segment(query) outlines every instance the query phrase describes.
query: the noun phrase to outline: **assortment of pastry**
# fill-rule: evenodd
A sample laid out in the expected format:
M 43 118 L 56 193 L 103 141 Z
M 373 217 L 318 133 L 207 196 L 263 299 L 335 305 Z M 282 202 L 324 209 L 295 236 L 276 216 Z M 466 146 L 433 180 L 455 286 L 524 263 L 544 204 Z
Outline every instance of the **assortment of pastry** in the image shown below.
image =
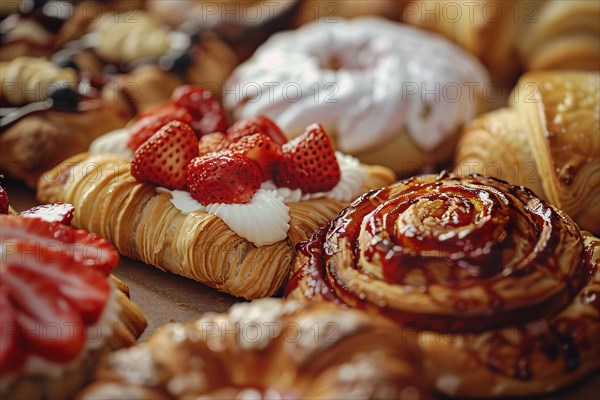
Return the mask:
M 143 1 L 121 2 L 88 0 L 79 3 L 10 1 L 0 9 L 0 173 L 7 175 L 9 192 L 21 182 L 37 190 L 39 205 L 24 211 L 0 185 L 0 393 L 3 398 L 230 398 L 235 399 L 364 398 L 409 399 L 530 397 L 573 386 L 600 370 L 600 238 L 600 162 L 600 83 L 598 41 L 600 6 L 588 1 L 507 2 L 335 1 Z M 186 284 L 173 273 L 239 299 L 226 313 L 200 313 L 195 320 L 170 322 L 139 339 L 147 320 L 131 299 L 119 265 L 120 254 L 162 270 L 168 285 Z M 512 91 L 491 97 L 489 89 L 513 85 L 520 70 L 526 70 Z M 145 311 L 153 310 L 153 296 L 139 303 Z M 140 282 L 153 272 L 141 269 Z

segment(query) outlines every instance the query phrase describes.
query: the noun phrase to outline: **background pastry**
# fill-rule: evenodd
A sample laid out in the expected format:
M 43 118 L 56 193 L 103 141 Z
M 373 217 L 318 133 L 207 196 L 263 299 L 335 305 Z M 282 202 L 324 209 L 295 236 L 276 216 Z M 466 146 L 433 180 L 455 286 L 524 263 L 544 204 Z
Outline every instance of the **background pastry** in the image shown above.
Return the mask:
M 7 61 L 23 56 L 48 58 L 66 42 L 77 39 L 86 33 L 90 25 L 104 12 L 131 12 L 141 6 L 142 1 L 138 0 L 126 1 L 96 1 L 90 0 L 75 2 L 6 0 L 2 2 L 0 13 L 0 61 Z
M 8 62 L 0 62 L 1 82 L 0 96 L 3 104 L 2 113 L 0 136 L 0 171 L 24 181 L 30 186 L 35 186 L 41 173 L 65 159 L 86 149 L 95 138 L 111 130 L 123 127 L 133 115 L 129 100 L 118 88 L 100 87 L 94 82 L 70 68 L 60 68 L 48 61 L 40 58 L 21 57 Z
M 497 79 L 512 84 L 520 70 L 576 69 L 585 70 L 598 70 L 600 66 L 600 6 L 598 2 L 582 0 L 568 1 L 557 0 L 524 2 L 487 0 L 475 2 L 442 0 L 433 2 L 427 1 L 410 1 L 403 8 L 404 20 L 413 25 L 440 33 L 479 57 Z
M 318 119 L 331 134 L 338 150 L 357 156 L 364 162 L 384 164 L 404 176 L 449 161 L 457 138 L 457 130 L 486 107 L 481 90 L 489 83 L 486 71 L 473 57 L 445 40 L 413 28 L 374 18 L 340 20 L 333 24 L 324 22 L 306 25 L 295 31 L 276 34 L 258 49 L 252 58 L 236 69 L 228 81 L 224 93 L 225 105 L 237 120 L 262 113 L 275 120 L 290 137 L 297 136 L 308 123 Z
M 0 233 L 2 245 L 2 268 L 0 292 L 2 327 L 0 393 L 6 398 L 68 398 L 88 382 L 100 358 L 110 351 L 131 345 L 145 328 L 146 322 L 140 310 L 129 300 L 126 285 L 108 276 L 118 261 L 118 253 L 107 241 L 84 231 L 78 231 L 60 222 L 48 222 L 37 217 L 36 213 L 47 216 L 54 211 L 47 205 L 44 212 L 31 210 L 21 216 L 0 215 Z M 64 215 L 67 224 L 71 215 Z
M 600 331 L 600 311 L 589 299 L 598 295 L 599 286 L 600 240 L 580 231 L 567 215 L 539 199 L 530 191 L 492 178 L 466 177 L 444 174 L 416 177 L 364 195 L 342 211 L 330 225 L 319 230 L 312 239 L 301 246 L 287 290 L 287 297 L 309 301 L 330 301 L 368 310 L 394 320 L 418 340 L 429 379 L 438 391 L 457 398 L 527 396 L 552 391 L 580 380 L 600 367 L 600 347 L 593 339 Z
M 94 383 L 78 395 L 81 399 L 104 398 L 188 398 L 200 396 L 207 398 L 354 398 L 376 398 L 419 399 L 432 398 L 423 384 L 416 355 L 407 350 L 407 343 L 397 334 L 397 328 L 388 322 L 354 310 L 343 309 L 329 304 L 317 304 L 305 305 L 273 299 L 263 299 L 248 303 L 235 304 L 226 314 L 209 313 L 197 320 L 183 324 L 170 324 L 162 327 L 143 344 L 112 355 L 98 372 Z M 311 333 L 316 325 L 318 333 Z M 269 333 L 264 330 L 271 325 Z
M 474 173 L 497 177 L 515 184 L 529 187 L 541 197 L 565 211 L 584 229 L 600 235 L 600 100 L 598 96 L 600 89 L 600 75 L 596 73 L 566 71 L 533 72 L 523 75 L 510 97 L 509 107 L 483 115 L 465 127 L 456 155 L 456 171 L 463 174 Z

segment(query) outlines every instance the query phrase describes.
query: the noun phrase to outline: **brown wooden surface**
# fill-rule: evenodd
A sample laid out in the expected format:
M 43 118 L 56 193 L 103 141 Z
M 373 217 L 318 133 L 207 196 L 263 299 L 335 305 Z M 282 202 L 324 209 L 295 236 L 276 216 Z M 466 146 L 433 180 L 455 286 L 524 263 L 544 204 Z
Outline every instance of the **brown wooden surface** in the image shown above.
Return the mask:
M 148 327 L 143 336 L 142 340 L 150 334 L 159 326 L 170 321 L 183 321 L 193 319 L 205 312 L 220 312 L 226 310 L 234 303 L 239 300 L 231 296 L 224 294 L 193 281 L 168 273 L 159 270 L 146 264 L 123 257 L 115 271 L 115 275 L 129 285 L 131 297 L 142 310 L 149 322 Z M 551 395 L 541 396 L 536 398 L 547 400 L 569 399 L 578 400 L 600 400 L 600 373 L 596 373 L 588 379 L 568 389 Z M 11 206 L 18 211 L 22 211 L 36 205 L 34 192 L 17 182 L 5 181 L 4 186 L 9 195 Z

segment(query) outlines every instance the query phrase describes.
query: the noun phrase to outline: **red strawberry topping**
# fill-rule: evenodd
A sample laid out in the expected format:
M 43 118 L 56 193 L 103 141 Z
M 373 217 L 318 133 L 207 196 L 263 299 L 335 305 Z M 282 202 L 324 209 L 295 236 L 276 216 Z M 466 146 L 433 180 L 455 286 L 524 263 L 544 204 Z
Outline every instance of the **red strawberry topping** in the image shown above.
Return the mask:
M 198 137 L 210 133 L 218 131 L 226 131 L 229 126 L 226 115 L 220 103 L 210 91 L 205 90 L 197 86 L 185 85 L 177 88 L 173 93 L 171 97 L 172 102 L 177 106 L 185 108 L 192 117 L 192 121 L 191 125 Z
M 129 140 L 127 145 L 133 152 L 143 144 L 161 128 L 168 123 L 172 121 L 178 121 L 189 124 L 192 124 L 192 117 L 185 108 L 172 105 L 161 105 L 160 107 L 155 109 L 152 113 L 145 114 L 142 116 L 131 126 Z
M 57 222 L 62 224 L 69 225 L 73 217 L 74 206 L 68 203 L 59 202 L 55 203 L 36 206 L 28 210 L 21 212 L 20 216 L 28 218 L 39 218 L 49 222 Z
M 198 155 L 198 141 L 189 125 L 178 121 L 172 121 L 163 127 L 145 143 L 137 149 L 131 163 L 131 173 L 139 182 L 150 182 L 171 189 L 184 189 L 186 182 L 186 167 L 191 160 Z
M 22 348 L 21 335 L 18 329 L 16 316 L 16 312 L 9 298 L 8 289 L 5 285 L 0 285 L 0 364 L 2 367 L 2 372 L 9 372 L 19 369 L 25 360 L 25 353 Z M 0 280 L 2 279 L 0 274 Z
M 229 152 L 212 153 L 196 158 L 189 164 L 187 172 L 187 182 L 191 195 L 202 204 L 223 203 L 228 204 L 249 202 L 261 185 L 261 168 L 254 160 Z
M 271 171 L 276 168 L 282 159 L 282 151 L 279 145 L 274 142 L 267 136 L 261 133 L 256 133 L 251 135 L 242 137 L 228 147 L 233 153 L 245 156 L 254 160 L 260 165 L 262 172 L 262 181 L 270 180 L 272 176 Z
M 216 152 L 221 151 L 225 149 L 229 146 L 230 142 L 227 137 L 227 135 L 221 132 L 214 132 L 203 136 L 200 138 L 198 148 L 199 152 L 199 156 L 201 156 L 212 152 Z
M 0 357 L 3 367 L 3 373 L 18 370 L 29 354 L 33 354 L 53 362 L 69 362 L 79 355 L 84 345 L 86 327 L 98 321 L 109 298 L 110 286 L 106 277 L 118 261 L 118 254 L 111 244 L 95 235 L 55 222 L 48 222 L 38 218 L 27 218 L 12 216 L 0 216 L 0 240 L 2 244 L 2 273 L 0 277 L 0 319 L 2 323 L 2 341 L 0 345 Z
M 274 171 L 273 181 L 276 185 L 295 189 L 299 188 L 306 193 L 324 192 L 333 189 L 340 180 L 341 172 L 331 143 L 323 127 L 317 123 L 306 128 L 304 133 L 288 143 L 282 145 L 283 159 L 281 167 Z
M 25 240 L 35 243 L 41 248 L 53 248 L 62 250 L 60 256 L 80 268 L 92 268 L 107 275 L 116 267 L 119 259 L 118 253 L 112 244 L 106 240 L 96 235 L 83 230 L 78 230 L 56 222 L 50 223 L 37 218 L 25 218 L 12 216 L 1 216 L 0 241 L 4 242 L 9 240 Z M 7 253 L 11 250 L 7 248 Z
M 258 116 L 239 121 L 229 128 L 227 132 L 230 140 L 235 141 L 242 137 L 258 133 L 264 134 L 272 139 L 272 141 L 280 146 L 284 144 L 288 141 L 284 134 L 274 121 L 263 115 Z
M 9 201 L 8 194 L 0 184 L 0 214 L 8 214 L 9 210 Z

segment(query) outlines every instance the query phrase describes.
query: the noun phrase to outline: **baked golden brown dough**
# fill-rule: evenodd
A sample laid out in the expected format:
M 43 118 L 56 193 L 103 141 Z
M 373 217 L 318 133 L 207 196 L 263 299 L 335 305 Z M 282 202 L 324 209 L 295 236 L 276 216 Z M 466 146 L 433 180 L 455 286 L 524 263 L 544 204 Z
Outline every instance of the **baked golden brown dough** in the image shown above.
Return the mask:
M 209 399 L 236 398 L 294 399 L 299 398 L 339 399 L 346 398 L 399 399 L 423 399 L 432 397 L 423 383 L 417 358 L 407 346 L 407 340 L 399 335 L 395 326 L 388 321 L 354 310 L 343 309 L 331 304 L 304 304 L 273 299 L 263 299 L 248 303 L 238 303 L 225 314 L 209 313 L 197 320 L 183 324 L 175 323 L 163 326 L 144 343 L 129 349 L 113 353 L 99 370 L 93 383 L 78 395 L 80 399 L 146 398 L 183 399 L 200 397 Z
M 476 173 L 497 177 L 514 184 L 527 186 L 543 198 L 569 214 L 582 228 L 600 235 L 600 97 L 600 74 L 580 72 L 548 72 L 530 72 L 522 77 L 510 97 L 510 107 L 485 114 L 466 126 L 458 146 L 455 171 L 463 174 Z
M 324 199 L 287 203 L 291 219 L 287 239 L 271 245 L 258 246 L 239 236 L 219 218 L 202 210 L 184 214 L 172 205 L 170 194 L 158 193 L 153 185 L 139 183 L 131 176 L 129 159 L 111 154 L 92 156 L 83 153 L 72 158 L 48 172 L 39 180 L 38 197 L 42 202 L 64 201 L 72 203 L 78 211 L 73 221 L 73 225 L 99 234 L 114 243 L 121 254 L 140 260 L 164 270 L 190 278 L 225 292 L 250 299 L 269 296 L 275 293 L 286 279 L 294 256 L 294 247 L 298 242 L 307 238 L 317 228 L 331 219 L 346 203 L 334 200 Z M 395 178 L 391 171 L 383 167 L 367 166 L 369 177 L 365 183 L 364 191 L 391 183 Z
M 329 301 L 363 309 L 386 316 L 399 324 L 407 336 L 418 338 L 428 378 L 437 391 L 457 398 L 527 396 L 553 391 L 582 379 L 600 367 L 600 344 L 594 338 L 600 334 L 600 311 L 597 300 L 600 293 L 600 240 L 580 230 L 567 215 L 536 197 L 531 191 L 492 178 L 464 177 L 445 174 L 418 177 L 366 194 L 342 211 L 330 225 L 317 231 L 311 240 L 300 245 L 285 297 L 307 301 Z
M 403 19 L 410 24 L 440 33 L 478 56 L 496 77 L 514 78 L 520 69 L 531 70 L 566 69 L 596 70 L 600 69 L 600 4 L 594 1 L 580 0 L 569 1 L 557 0 L 527 2 L 488 0 L 474 2 L 441 0 L 437 1 L 410 1 L 403 8 Z

